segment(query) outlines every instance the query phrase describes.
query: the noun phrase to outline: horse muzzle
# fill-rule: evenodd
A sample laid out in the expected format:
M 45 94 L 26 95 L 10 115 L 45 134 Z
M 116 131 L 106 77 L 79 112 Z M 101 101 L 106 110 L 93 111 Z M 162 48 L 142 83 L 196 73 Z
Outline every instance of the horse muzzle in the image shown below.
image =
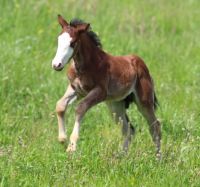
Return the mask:
M 59 64 L 52 64 L 53 69 L 57 71 L 61 71 L 64 67 L 63 68 L 62 63 L 57 63 Z

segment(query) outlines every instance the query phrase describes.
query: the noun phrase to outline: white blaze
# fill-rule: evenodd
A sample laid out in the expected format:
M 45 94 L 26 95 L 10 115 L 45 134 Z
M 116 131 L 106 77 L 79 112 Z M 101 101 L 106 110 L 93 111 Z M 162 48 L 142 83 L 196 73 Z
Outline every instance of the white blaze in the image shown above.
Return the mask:
M 73 52 L 73 48 L 71 46 L 70 48 L 70 43 L 72 39 L 68 33 L 65 32 L 61 34 L 58 38 L 58 46 L 56 54 L 52 62 L 52 67 L 55 69 L 62 69 L 64 66 L 69 60 L 72 56 Z

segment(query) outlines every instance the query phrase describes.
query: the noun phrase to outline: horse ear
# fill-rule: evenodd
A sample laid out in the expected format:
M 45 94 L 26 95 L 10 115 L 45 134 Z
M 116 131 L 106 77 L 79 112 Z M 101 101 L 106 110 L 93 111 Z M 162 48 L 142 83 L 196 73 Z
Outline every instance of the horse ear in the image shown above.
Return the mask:
M 68 24 L 66 20 L 60 15 L 58 15 L 58 21 L 62 28 L 66 27 Z
M 89 27 L 90 29 L 90 24 L 88 23 L 83 23 L 85 24 L 78 25 L 77 29 L 79 33 L 85 32 L 88 31 Z

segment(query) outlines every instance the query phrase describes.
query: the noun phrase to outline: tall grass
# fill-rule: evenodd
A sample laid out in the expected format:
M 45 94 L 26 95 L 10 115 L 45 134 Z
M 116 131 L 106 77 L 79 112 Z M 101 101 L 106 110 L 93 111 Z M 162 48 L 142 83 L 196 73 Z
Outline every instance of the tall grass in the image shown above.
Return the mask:
M 126 0 L 122 1 L 90 0 L 86 1 L 62 0 L 57 2 L 52 0 L 31 1 L 19 0 L 1 0 L 0 5 L 0 182 L 1 186 L 150 186 L 200 186 L 200 114 L 199 110 L 200 102 L 200 31 L 199 27 L 200 19 L 200 2 L 196 0 L 158 1 L 154 0 L 146 1 Z M 82 125 L 78 150 L 74 155 L 65 154 L 65 147 L 57 142 L 57 122 L 54 110 L 56 101 L 62 96 L 68 83 L 64 71 L 59 73 L 52 70 L 51 64 L 57 45 L 57 36 L 60 30 L 57 20 L 58 13 L 63 15 L 68 20 L 78 17 L 91 23 L 93 30 L 99 34 L 105 50 L 115 55 L 136 53 L 144 59 L 153 76 L 160 105 L 157 114 L 162 123 L 162 144 L 163 158 L 161 162 L 156 161 L 154 155 L 154 147 L 149 134 L 147 124 L 133 105 L 129 110 L 129 115 L 136 128 L 136 135 L 127 155 L 122 154 L 120 150 L 121 141 L 120 128 L 112 121 L 104 104 L 100 104 L 89 111 L 86 115 Z M 69 135 L 74 122 L 74 111 L 72 106 L 67 113 L 66 121 Z

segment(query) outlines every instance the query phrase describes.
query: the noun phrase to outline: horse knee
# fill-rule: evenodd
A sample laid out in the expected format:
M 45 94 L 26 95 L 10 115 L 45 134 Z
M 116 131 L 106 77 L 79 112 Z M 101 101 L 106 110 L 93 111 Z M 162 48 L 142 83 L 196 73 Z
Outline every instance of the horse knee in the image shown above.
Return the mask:
M 63 115 L 65 111 L 66 107 L 66 105 L 62 102 L 64 101 L 60 100 L 58 102 L 57 100 L 56 107 L 56 111 L 58 115 Z

